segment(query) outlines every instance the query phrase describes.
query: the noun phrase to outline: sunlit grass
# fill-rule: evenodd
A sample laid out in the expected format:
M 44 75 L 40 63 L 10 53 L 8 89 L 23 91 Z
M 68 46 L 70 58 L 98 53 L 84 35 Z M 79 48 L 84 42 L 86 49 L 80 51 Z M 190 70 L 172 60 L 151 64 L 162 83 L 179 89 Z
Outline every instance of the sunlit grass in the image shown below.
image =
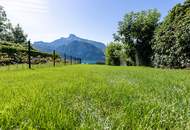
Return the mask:
M 34 129 L 48 128 L 53 129 L 139 129 L 190 129 L 190 72 L 186 70 L 166 70 L 138 67 L 116 67 L 89 65 L 75 65 L 71 66 L 61 66 L 54 68 L 53 67 L 35 68 L 33 70 L 21 69 L 8 70 L 0 71 L 0 129 L 19 129 L 23 128 Z

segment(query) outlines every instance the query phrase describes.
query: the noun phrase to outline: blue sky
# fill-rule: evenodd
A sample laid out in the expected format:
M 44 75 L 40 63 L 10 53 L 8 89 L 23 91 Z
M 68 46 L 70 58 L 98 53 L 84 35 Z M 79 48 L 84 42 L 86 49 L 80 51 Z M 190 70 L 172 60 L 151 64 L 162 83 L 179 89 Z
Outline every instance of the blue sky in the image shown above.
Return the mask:
M 81 37 L 102 42 L 106 44 L 113 40 L 112 34 L 117 31 L 117 27 L 118 23 L 127 12 L 144 10 L 157 8 L 161 13 L 162 17 L 166 16 L 168 12 L 176 3 L 181 3 L 185 0 L 0 0 L 0 5 L 4 6 L 9 18 L 14 24 L 18 23 L 21 24 L 27 34 L 32 41 L 41 41 L 39 40 L 48 41 L 52 41 L 61 37 L 67 37 L 71 33 Z

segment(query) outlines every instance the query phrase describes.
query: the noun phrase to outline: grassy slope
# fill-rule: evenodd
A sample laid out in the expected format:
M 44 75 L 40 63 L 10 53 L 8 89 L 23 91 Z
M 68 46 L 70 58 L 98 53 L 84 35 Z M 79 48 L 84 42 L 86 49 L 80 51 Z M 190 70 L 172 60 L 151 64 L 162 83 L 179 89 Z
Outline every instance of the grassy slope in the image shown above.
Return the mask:
M 163 70 L 147 68 L 125 67 L 93 66 L 87 65 L 75 65 L 77 66 L 72 66 L 52 68 L 46 68 L 30 70 L 0 71 L 0 128 L 8 129 L 19 128 L 55 128 L 60 129 L 64 128 L 71 129 L 75 128 L 82 129 L 91 129 L 95 128 L 100 129 L 113 129 L 117 128 L 134 129 L 142 129 L 157 128 L 161 129 L 168 128 L 173 128 L 177 129 L 182 128 L 190 129 L 190 75 L 188 70 Z

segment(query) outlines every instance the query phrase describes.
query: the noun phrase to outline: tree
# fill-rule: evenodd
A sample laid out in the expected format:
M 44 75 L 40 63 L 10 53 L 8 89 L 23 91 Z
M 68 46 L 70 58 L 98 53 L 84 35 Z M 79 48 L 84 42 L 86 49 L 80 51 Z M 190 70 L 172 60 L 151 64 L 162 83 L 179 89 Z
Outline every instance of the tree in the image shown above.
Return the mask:
M 151 41 L 153 37 L 155 29 L 158 25 L 160 14 L 157 10 L 147 10 L 149 11 L 144 11 L 135 13 L 133 12 L 129 13 L 124 16 L 123 21 L 119 22 L 119 25 L 118 30 L 116 34 L 114 34 L 114 37 L 115 41 L 119 41 L 127 45 L 128 46 L 128 50 L 127 50 L 130 57 L 134 62 L 137 65 L 150 65 L 151 61 L 152 51 L 151 45 Z
M 13 40 L 13 36 L 11 31 L 12 27 L 12 25 L 8 19 L 7 18 L 6 12 L 4 10 L 2 6 L 0 6 L 0 40 L 7 41 L 12 41 Z
M 120 61 L 122 46 L 123 45 L 117 42 L 112 42 L 107 46 L 106 51 L 106 64 L 109 65 L 114 65 L 118 66 L 122 63 Z
M 12 29 L 13 36 L 14 38 L 14 42 L 17 43 L 22 44 L 26 44 L 27 42 L 27 35 L 25 34 L 24 33 L 23 29 L 21 28 L 19 24 L 17 24 L 15 28 Z
M 2 6 L 0 6 L 0 40 L 5 41 L 13 42 L 17 43 L 22 44 L 27 42 L 27 35 L 24 34 L 23 30 L 18 23 L 16 26 L 17 27 L 13 27 L 11 23 L 7 17 L 6 13 Z
M 6 23 L 7 19 L 6 13 L 3 8 L 4 7 L 0 6 L 0 33 L 2 33 L 6 28 L 5 21 Z
M 154 52 L 153 58 L 153 62 L 154 66 L 160 67 L 179 68 L 183 68 L 189 66 L 190 62 L 190 0 L 186 0 L 181 6 L 181 4 L 177 4 L 169 13 L 160 26 L 156 31 L 153 42 L 154 44 L 152 45 Z

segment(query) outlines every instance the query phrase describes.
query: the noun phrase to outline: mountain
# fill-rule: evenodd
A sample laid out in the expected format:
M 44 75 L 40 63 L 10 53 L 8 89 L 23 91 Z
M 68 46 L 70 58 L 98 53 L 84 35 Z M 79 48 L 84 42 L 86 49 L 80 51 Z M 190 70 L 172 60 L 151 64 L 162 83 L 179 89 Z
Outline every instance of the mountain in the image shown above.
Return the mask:
M 83 62 L 88 63 L 104 62 L 105 61 L 105 57 L 104 52 L 106 47 L 103 43 L 85 39 L 78 37 L 73 34 L 69 34 L 71 35 L 67 38 L 65 38 L 63 37 L 54 41 L 49 43 L 47 42 L 40 41 L 38 42 L 34 42 L 34 44 L 32 46 L 36 49 L 43 52 L 52 53 L 53 49 L 54 50 L 62 57 L 64 57 L 64 54 L 75 57 L 81 58 Z

